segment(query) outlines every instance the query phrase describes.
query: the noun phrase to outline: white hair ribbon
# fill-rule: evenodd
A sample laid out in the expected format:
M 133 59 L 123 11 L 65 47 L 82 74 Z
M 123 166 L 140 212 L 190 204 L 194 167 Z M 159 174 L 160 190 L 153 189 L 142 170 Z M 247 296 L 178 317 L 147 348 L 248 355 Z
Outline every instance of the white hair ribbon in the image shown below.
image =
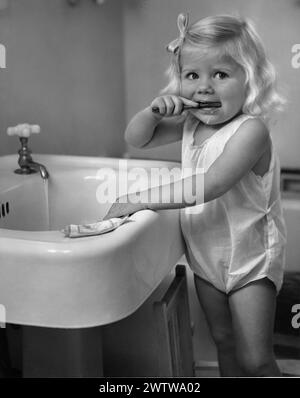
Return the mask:
M 180 33 L 178 38 L 177 38 L 167 45 L 167 50 L 175 55 L 182 46 L 185 39 L 186 34 L 188 30 L 189 18 L 188 14 L 184 14 L 182 13 L 178 15 L 177 22 L 178 28 Z

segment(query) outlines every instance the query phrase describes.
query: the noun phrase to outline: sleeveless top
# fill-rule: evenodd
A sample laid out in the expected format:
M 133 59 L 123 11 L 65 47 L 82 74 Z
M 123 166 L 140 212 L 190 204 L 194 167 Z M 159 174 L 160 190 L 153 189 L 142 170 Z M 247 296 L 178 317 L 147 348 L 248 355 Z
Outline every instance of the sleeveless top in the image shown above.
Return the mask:
M 181 209 L 181 226 L 187 249 L 186 256 L 189 264 L 194 273 L 213 284 L 216 288 L 226 293 L 243 286 L 252 281 L 267 277 L 273 282 L 278 293 L 282 284 L 285 256 L 286 230 L 282 212 L 280 196 L 280 166 L 278 158 L 272 145 L 269 169 L 262 178 L 251 170 L 228 191 L 220 197 L 203 204 Z M 185 121 L 182 142 L 182 178 L 187 175 L 185 170 L 196 172 L 197 168 L 202 168 L 205 173 L 215 160 L 221 155 L 226 144 L 242 124 L 252 116 L 242 114 L 221 128 L 200 145 L 194 145 L 194 134 L 200 121 L 190 114 Z

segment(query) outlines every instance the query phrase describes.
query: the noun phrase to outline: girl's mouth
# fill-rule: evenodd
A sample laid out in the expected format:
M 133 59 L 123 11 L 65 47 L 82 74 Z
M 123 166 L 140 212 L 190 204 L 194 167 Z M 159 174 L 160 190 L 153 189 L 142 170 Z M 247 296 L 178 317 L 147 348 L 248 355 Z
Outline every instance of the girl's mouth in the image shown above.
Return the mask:
M 222 106 L 221 102 L 217 101 L 199 101 L 198 104 L 199 104 L 198 108 L 194 108 L 197 112 L 197 110 L 203 114 L 211 115 L 216 113 Z
M 220 101 L 200 101 L 198 102 L 199 106 L 198 105 L 199 109 L 205 109 L 220 108 L 222 106 Z

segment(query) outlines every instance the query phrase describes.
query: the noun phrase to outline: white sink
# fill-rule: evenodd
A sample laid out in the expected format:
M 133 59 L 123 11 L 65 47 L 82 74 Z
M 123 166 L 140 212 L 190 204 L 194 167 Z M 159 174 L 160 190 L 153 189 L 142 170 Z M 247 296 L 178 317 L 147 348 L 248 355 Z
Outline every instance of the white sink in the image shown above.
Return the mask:
M 182 255 L 184 250 L 180 229 L 179 210 L 171 210 L 156 212 L 145 210 L 130 216 L 133 221 L 122 225 L 119 229 L 104 235 L 74 239 L 65 238 L 60 231 L 65 225 L 100 221 L 111 205 L 98 203 L 96 194 L 99 183 L 99 169 L 108 168 L 118 169 L 120 159 L 42 155 L 34 154 L 34 160 L 46 166 L 50 175 L 47 190 L 40 174 L 18 175 L 13 172 L 17 167 L 17 155 L 0 156 L 0 303 L 6 307 L 6 322 L 26 325 L 61 328 L 81 328 L 105 325 L 123 318 L 134 312 L 149 296 L 170 271 Z M 136 160 L 126 160 L 129 168 L 140 167 L 150 172 L 150 167 L 179 167 L 178 163 Z M 125 176 L 121 171 L 121 179 Z

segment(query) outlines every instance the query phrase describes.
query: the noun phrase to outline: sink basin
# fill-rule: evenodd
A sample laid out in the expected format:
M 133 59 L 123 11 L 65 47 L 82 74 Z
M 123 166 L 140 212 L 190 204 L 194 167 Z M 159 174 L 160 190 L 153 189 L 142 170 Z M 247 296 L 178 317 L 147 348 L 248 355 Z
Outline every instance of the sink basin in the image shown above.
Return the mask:
M 0 303 L 6 307 L 6 322 L 25 325 L 60 328 L 81 328 L 105 325 L 123 318 L 134 312 L 149 296 L 171 270 L 182 255 L 184 250 L 180 229 L 179 210 L 152 211 L 146 210 L 133 214 L 130 222 L 124 224 L 115 231 L 98 236 L 73 239 L 66 238 L 60 230 L 69 223 L 77 224 L 95 222 L 103 218 L 111 204 L 98 202 L 101 170 L 108 168 L 116 171 L 118 180 L 123 182 L 127 175 L 124 165 L 130 170 L 141 167 L 148 176 L 152 167 L 179 167 L 179 163 L 144 160 L 43 155 L 35 155 L 34 160 L 45 165 L 50 175 L 48 182 L 44 182 L 38 173 L 29 175 L 18 175 L 13 172 L 17 167 L 17 155 L 0 156 Z M 145 188 L 149 184 L 146 177 L 141 182 Z M 128 187 L 134 182 L 128 180 Z

